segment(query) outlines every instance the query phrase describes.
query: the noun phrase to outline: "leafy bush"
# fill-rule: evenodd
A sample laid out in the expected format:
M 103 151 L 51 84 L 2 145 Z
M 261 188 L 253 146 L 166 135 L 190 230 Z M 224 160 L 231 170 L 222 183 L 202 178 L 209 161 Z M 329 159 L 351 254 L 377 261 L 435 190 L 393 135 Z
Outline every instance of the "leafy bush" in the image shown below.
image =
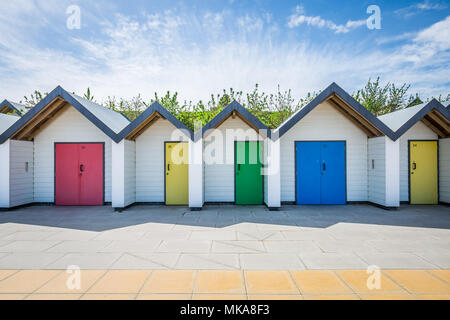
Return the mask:
M 190 129 L 194 130 L 196 125 L 201 127 L 210 121 L 228 105 L 233 101 L 237 101 L 269 128 L 276 128 L 293 114 L 313 100 L 320 92 L 309 93 L 304 97 L 297 100 L 293 97 L 291 89 L 283 91 L 279 85 L 276 93 L 267 94 L 261 91 L 257 83 L 252 91 L 244 94 L 243 91 L 237 91 L 232 88 L 217 94 L 212 94 L 206 103 L 201 100 L 196 103 L 185 101 L 181 103 L 178 98 L 178 92 L 172 93 L 168 90 L 162 97 L 155 93 L 154 98 L 147 102 L 143 100 L 140 94 L 130 100 L 108 96 L 101 104 L 108 108 L 123 114 L 132 121 L 156 100 Z M 377 116 L 422 103 L 418 94 L 407 96 L 410 85 L 406 83 L 400 86 L 389 82 L 382 86 L 379 76 L 375 81 L 369 80 L 363 89 L 357 90 L 353 97 L 371 112 Z M 30 108 L 40 101 L 47 93 L 43 95 L 40 91 L 36 90 L 29 97 L 25 96 L 24 104 Z M 89 87 L 83 96 L 88 100 L 95 101 Z M 445 98 L 440 95 L 437 99 L 442 102 L 450 99 L 450 93 Z

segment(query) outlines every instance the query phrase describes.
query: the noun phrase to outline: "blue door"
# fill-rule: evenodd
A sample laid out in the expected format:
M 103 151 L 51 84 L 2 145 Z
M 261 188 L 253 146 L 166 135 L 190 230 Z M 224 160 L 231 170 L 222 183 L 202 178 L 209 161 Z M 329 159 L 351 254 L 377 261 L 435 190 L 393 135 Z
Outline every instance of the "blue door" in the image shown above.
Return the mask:
M 296 157 L 297 161 L 296 165 L 297 187 L 297 204 L 346 204 L 346 185 L 345 142 L 296 142 Z
M 321 147 L 320 143 L 308 142 L 297 142 L 296 147 L 296 151 L 297 155 L 296 159 L 297 163 L 296 165 L 297 185 L 297 204 L 320 204 L 321 200 L 321 187 L 320 183 L 321 175 L 320 167 L 321 163 L 320 161 Z

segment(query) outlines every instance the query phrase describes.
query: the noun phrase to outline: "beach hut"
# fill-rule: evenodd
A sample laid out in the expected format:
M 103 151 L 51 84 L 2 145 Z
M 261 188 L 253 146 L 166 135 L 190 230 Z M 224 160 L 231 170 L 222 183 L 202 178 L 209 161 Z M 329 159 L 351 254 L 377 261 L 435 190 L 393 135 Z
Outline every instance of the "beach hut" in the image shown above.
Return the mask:
M 26 111 L 26 107 L 23 105 L 19 103 L 13 102 L 8 100 L 4 100 L 0 105 L 0 114 L 9 114 L 18 116 L 22 116 Z
M 328 204 L 333 205 L 350 203 L 371 202 L 384 207 L 398 207 L 398 166 L 391 166 L 390 161 L 395 162 L 398 152 L 393 141 L 390 137 L 393 133 L 386 125 L 374 116 L 334 82 L 308 104 L 302 108 L 272 132 L 272 139 L 280 139 L 281 202 L 285 203 L 303 205 Z
M 436 100 L 403 109 L 378 117 L 395 132 L 394 139 L 399 140 L 400 155 L 399 159 L 400 167 L 400 201 L 404 203 L 419 204 L 436 204 L 440 202 L 450 203 L 450 119 L 449 110 Z
M 22 204 L 22 201 L 20 192 L 15 192 L 17 188 L 17 182 L 20 181 L 21 176 L 25 173 L 27 168 L 29 159 L 24 159 L 21 155 L 20 148 L 18 148 L 16 142 L 11 143 L 6 143 L 0 144 L 0 171 L 1 175 L 0 188 L 0 208 L 5 208 L 10 202 L 18 205 Z M 0 113 L 0 134 L 2 133 L 18 120 L 20 117 L 8 114 Z
M 204 172 L 204 202 L 209 203 L 232 203 L 240 205 L 251 205 L 266 204 L 271 210 L 280 207 L 278 188 L 279 182 L 279 170 L 271 175 L 265 172 L 266 164 L 268 157 L 277 162 L 277 147 L 270 138 L 270 129 L 235 100 L 223 110 L 202 128 Z M 275 162 L 271 162 L 269 166 L 278 167 Z
M 188 206 L 192 209 L 198 209 L 202 207 L 201 194 L 201 149 L 195 147 L 193 140 L 193 132 L 156 101 L 117 135 L 120 142 L 113 147 L 113 207 L 120 211 L 133 203 L 144 204 L 159 204 Z M 194 159 L 196 153 L 200 161 L 196 167 Z
M 24 200 L 22 204 L 31 203 L 49 203 L 59 205 L 102 205 L 111 201 L 112 167 L 111 155 L 112 143 L 116 141 L 118 133 L 129 124 L 128 120 L 120 114 L 69 92 L 58 86 L 40 102 L 0 135 L 0 145 L 7 144 L 20 150 L 22 162 L 26 159 L 26 164 L 25 168 L 26 178 L 17 179 L 11 175 L 10 181 L 16 181 Z M 16 203 L 2 203 L 2 207 L 14 207 Z

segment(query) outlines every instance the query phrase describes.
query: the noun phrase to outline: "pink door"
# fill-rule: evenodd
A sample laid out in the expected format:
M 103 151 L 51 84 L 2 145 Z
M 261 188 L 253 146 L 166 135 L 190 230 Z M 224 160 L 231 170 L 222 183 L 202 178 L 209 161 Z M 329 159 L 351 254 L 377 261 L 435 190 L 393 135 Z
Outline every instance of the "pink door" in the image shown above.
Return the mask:
M 103 205 L 103 147 L 102 143 L 68 144 L 59 143 L 55 145 L 55 205 Z

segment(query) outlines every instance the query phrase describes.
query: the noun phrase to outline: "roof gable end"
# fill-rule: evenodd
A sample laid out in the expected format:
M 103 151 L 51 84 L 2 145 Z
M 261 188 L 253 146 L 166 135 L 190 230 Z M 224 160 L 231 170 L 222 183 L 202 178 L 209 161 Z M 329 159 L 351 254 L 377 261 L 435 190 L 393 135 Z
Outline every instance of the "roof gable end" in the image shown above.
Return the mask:
M 123 139 L 134 139 L 138 135 L 150 125 L 151 125 L 152 121 L 157 120 L 161 116 L 168 121 L 173 125 L 184 133 L 189 139 L 193 140 L 194 135 L 192 131 L 172 114 L 166 109 L 157 102 L 155 102 L 150 106 L 143 112 L 132 122 L 119 133 L 118 136 L 119 142 Z
M 255 116 L 251 113 L 244 107 L 236 101 L 233 101 L 202 128 L 202 138 L 209 131 L 219 126 L 228 118 L 235 112 L 239 115 L 241 119 L 254 129 L 257 131 L 263 131 L 266 136 L 270 138 L 271 136 L 271 130 L 266 126 Z
M 6 99 L 0 104 L 0 113 L 2 113 L 15 112 L 18 116 L 22 116 L 22 110 L 23 112 L 26 108 L 24 105 L 10 101 Z
M 329 100 L 332 102 L 333 106 L 337 108 L 349 118 L 359 122 L 359 126 L 369 135 L 385 135 L 389 137 L 394 137 L 394 132 L 380 120 L 375 117 L 374 115 L 334 82 L 309 103 L 284 122 L 276 131 L 278 138 L 282 136 L 296 124 L 319 105 L 323 102 Z M 340 103 L 347 105 L 347 111 L 339 107 Z M 335 98 L 335 100 L 331 100 L 331 98 Z
M 426 104 L 419 110 L 396 131 L 395 130 L 394 141 L 398 139 L 406 132 L 418 122 L 422 121 L 442 138 L 450 136 L 450 111 L 446 108 L 440 102 L 433 98 L 429 103 Z
M 109 118 L 107 122 L 111 123 L 115 120 L 123 125 L 128 123 L 119 113 L 103 107 L 91 101 L 89 103 L 82 98 L 69 93 L 60 86 L 58 86 L 52 91 L 42 100 L 31 109 L 21 118 L 16 122 L 2 134 L 0 136 L 0 144 L 12 137 L 31 122 L 52 103 L 57 100 L 61 100 L 66 102 L 72 106 L 77 110 L 92 123 L 115 142 L 118 142 L 117 134 L 110 126 L 106 124 L 104 119 L 99 119 L 94 113 L 98 115 L 102 113 L 95 112 L 92 108 L 102 108 L 106 110 L 101 110 L 105 116 Z

